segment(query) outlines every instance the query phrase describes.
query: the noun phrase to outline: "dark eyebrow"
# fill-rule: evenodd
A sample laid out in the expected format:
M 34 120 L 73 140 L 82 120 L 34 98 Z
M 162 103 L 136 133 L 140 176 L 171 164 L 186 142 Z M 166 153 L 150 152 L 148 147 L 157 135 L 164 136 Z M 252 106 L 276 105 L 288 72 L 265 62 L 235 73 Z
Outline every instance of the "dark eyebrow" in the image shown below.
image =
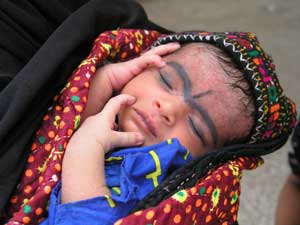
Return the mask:
M 214 123 L 206 110 L 199 105 L 193 100 L 194 96 L 190 95 L 191 86 L 191 82 L 188 75 L 182 66 L 176 62 L 172 61 L 166 63 L 170 66 L 176 71 L 176 74 L 182 79 L 184 86 L 184 98 L 187 103 L 193 108 L 197 110 L 203 119 L 207 126 L 210 131 L 212 138 L 214 146 L 217 146 L 218 139 L 217 130 Z M 198 94 L 195 97 L 196 98 L 202 97 L 211 93 L 213 93 L 210 91 L 206 91 L 206 92 Z
M 203 97 L 207 95 L 209 95 L 213 93 L 215 91 L 211 90 L 207 90 L 209 91 L 201 92 L 192 96 L 193 99 L 195 99 Z

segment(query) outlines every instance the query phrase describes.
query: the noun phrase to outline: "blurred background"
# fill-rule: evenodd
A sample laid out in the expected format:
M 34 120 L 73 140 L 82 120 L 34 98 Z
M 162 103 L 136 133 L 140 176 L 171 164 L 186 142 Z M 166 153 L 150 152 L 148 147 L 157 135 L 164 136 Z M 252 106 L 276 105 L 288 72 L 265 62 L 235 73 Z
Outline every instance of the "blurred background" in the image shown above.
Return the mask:
M 299 112 L 300 100 L 300 77 L 299 73 L 300 57 L 300 47 L 298 46 L 300 34 L 300 0 L 253 0 L 249 1 L 245 0 L 164 0 L 139 0 L 145 9 L 150 19 L 154 22 L 164 27 L 174 31 L 195 30 L 220 31 L 248 31 L 255 32 L 266 52 L 271 53 L 275 62 L 280 81 L 287 95 L 295 101 Z M 239 215 L 239 223 L 242 225 L 265 225 L 274 224 L 274 218 L 278 195 L 285 180 L 290 171 L 287 161 L 287 152 L 291 149 L 289 142 L 283 148 L 276 152 L 265 157 L 265 164 L 254 171 L 245 172 L 242 181 L 242 191 Z

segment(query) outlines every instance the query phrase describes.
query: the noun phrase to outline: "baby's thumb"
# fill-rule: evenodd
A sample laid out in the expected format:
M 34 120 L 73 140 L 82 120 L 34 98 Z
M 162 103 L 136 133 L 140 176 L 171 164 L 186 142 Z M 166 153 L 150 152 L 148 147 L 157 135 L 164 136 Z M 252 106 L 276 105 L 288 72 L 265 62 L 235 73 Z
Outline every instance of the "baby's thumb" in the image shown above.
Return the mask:
M 144 142 L 144 137 L 141 133 L 135 132 L 121 132 L 115 131 L 111 138 L 112 138 L 112 145 L 113 145 L 111 149 L 113 149 L 119 147 L 123 147 L 138 146 L 143 144 Z

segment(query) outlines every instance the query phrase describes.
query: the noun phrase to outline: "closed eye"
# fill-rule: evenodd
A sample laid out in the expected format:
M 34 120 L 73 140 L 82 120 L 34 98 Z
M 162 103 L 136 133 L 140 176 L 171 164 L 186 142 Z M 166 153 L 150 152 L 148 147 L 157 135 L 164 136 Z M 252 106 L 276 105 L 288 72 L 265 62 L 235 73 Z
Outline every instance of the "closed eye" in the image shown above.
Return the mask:
M 159 74 L 160 79 L 165 86 L 171 90 L 173 90 L 173 88 L 170 82 L 165 76 L 166 75 L 163 75 L 160 71 Z
M 189 126 L 190 126 L 193 132 L 200 140 L 203 144 L 205 146 L 207 145 L 203 135 L 203 133 L 199 127 L 195 125 L 195 124 L 191 117 L 188 117 Z

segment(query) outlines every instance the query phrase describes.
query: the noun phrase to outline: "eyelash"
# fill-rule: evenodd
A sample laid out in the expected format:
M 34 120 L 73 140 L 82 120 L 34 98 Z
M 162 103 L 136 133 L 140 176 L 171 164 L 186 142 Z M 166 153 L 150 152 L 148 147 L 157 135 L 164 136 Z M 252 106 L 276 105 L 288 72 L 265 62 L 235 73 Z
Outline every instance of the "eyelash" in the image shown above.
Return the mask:
M 193 129 L 194 132 L 192 132 L 202 140 L 203 145 L 207 145 L 206 144 L 203 137 L 199 132 L 195 126 L 193 120 L 192 121 L 191 117 L 188 117 L 189 124 L 190 124 L 192 129 Z
M 160 80 L 162 81 L 165 86 L 166 86 L 171 90 L 173 90 L 173 88 L 169 81 L 160 73 L 159 74 Z

